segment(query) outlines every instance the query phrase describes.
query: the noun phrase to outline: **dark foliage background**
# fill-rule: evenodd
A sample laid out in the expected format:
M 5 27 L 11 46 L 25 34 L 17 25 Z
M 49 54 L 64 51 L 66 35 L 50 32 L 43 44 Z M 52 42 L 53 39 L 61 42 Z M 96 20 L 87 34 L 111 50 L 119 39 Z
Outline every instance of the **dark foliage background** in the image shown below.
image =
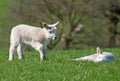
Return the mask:
M 37 26 L 41 26 L 41 23 L 44 22 L 50 23 L 54 23 L 57 21 L 59 21 L 60 22 L 59 27 L 59 37 L 57 41 L 53 41 L 49 44 L 48 48 L 51 49 L 81 49 L 99 46 L 102 47 L 120 47 L 120 25 L 119 21 L 120 17 L 120 1 L 118 0 L 51 0 L 18 0 L 14 1 L 9 1 L 9 13 L 7 17 L 5 22 L 7 22 L 10 24 L 2 24 L 2 31 L 0 32 L 2 34 L 4 33 L 4 35 L 0 35 L 4 40 L 0 40 L 0 42 L 2 46 L 4 42 L 5 43 L 7 48 L 9 46 L 8 42 L 9 40 L 9 36 L 11 28 L 16 25 L 22 23 Z M 7 32 L 2 32 L 3 31 L 5 31 L 6 30 Z M 5 36 L 6 38 L 4 39 L 4 37 Z

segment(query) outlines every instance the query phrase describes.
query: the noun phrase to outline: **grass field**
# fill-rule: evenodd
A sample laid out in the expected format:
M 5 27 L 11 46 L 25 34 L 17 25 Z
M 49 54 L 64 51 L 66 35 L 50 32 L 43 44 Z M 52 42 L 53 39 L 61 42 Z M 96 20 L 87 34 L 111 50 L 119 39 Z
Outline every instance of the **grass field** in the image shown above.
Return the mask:
M 102 63 L 84 62 L 76 62 L 68 61 L 68 59 L 73 58 L 74 58 L 91 54 L 95 52 L 95 49 L 82 50 L 78 50 L 56 51 L 47 51 L 47 60 L 43 61 L 44 62 L 39 61 L 39 56 L 38 52 L 35 51 L 31 52 L 25 52 L 25 59 L 23 60 L 19 60 L 17 59 L 17 55 L 15 55 L 15 57 L 14 61 L 10 62 L 8 60 L 8 52 L 6 51 L 1 51 L 0 54 L 0 81 L 120 81 L 120 77 L 119 79 L 120 73 L 119 69 L 120 67 L 120 56 L 120 52 L 119 48 L 112 48 L 108 49 L 102 49 L 105 51 L 109 51 L 115 54 L 115 58 L 114 62 L 107 63 L 103 62 Z

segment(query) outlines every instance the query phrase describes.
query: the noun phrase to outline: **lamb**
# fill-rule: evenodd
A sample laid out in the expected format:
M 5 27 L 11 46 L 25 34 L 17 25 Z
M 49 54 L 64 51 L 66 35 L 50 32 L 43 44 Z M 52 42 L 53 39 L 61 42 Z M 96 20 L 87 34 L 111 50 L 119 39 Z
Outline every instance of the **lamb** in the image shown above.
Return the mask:
M 114 57 L 112 53 L 108 52 L 102 52 L 98 46 L 96 50 L 97 53 L 93 54 L 94 55 L 85 56 L 80 58 L 72 59 L 74 61 L 92 61 L 96 63 L 97 62 L 101 62 L 106 61 L 104 62 L 109 62 L 114 60 Z
M 54 24 L 50 24 L 42 23 L 43 28 L 31 26 L 30 25 L 22 24 L 16 26 L 12 28 L 10 37 L 10 41 L 9 56 L 9 61 L 12 61 L 14 58 L 14 53 L 15 49 L 17 49 L 18 59 L 23 59 L 24 55 L 23 57 L 22 43 L 24 43 L 30 45 L 36 50 L 40 53 L 40 59 L 42 60 L 46 59 L 46 51 L 47 45 L 52 38 L 53 40 L 57 39 L 57 25 L 60 23 L 58 22 Z

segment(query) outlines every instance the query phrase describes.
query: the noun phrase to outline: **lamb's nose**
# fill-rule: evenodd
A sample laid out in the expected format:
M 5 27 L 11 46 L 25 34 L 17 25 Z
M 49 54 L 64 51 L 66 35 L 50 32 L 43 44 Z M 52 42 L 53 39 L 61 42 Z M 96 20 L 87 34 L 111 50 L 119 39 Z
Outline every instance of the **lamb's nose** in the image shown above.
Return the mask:
M 55 37 L 55 41 L 57 38 L 58 37 Z

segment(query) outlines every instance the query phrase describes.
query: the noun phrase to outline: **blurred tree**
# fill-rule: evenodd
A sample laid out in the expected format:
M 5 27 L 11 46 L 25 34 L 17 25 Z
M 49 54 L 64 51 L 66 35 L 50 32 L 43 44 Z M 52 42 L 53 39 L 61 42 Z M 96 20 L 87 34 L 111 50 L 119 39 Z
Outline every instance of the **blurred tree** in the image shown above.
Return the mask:
M 94 16 L 98 16 L 98 18 L 103 17 L 107 18 L 108 29 L 109 35 L 108 45 L 109 47 L 118 46 L 117 43 L 116 38 L 117 40 L 117 35 L 119 35 L 120 37 L 120 32 L 118 31 L 117 30 L 117 25 L 119 21 L 120 17 L 120 0 L 113 0 L 115 1 L 111 0 L 90 0 L 92 1 L 88 0 L 85 0 L 84 3 L 84 4 L 88 5 L 86 7 L 87 11 L 89 14 L 90 15 Z

